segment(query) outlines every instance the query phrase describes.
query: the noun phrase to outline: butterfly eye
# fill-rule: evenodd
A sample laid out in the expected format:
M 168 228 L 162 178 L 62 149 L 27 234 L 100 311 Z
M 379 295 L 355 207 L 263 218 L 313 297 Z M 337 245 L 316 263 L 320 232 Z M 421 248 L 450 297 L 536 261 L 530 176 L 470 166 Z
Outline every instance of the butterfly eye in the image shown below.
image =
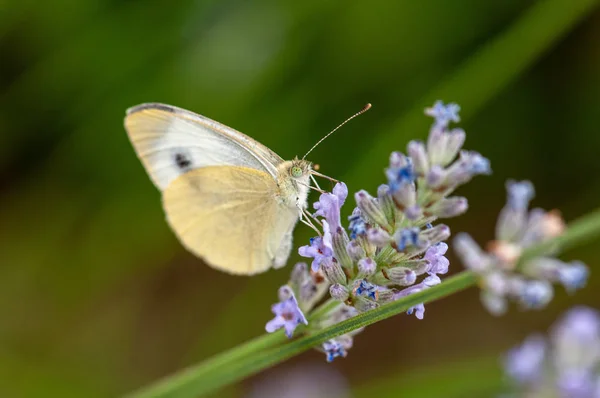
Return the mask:
M 293 166 L 290 171 L 292 176 L 296 178 L 301 177 L 303 173 L 301 168 L 298 166 Z

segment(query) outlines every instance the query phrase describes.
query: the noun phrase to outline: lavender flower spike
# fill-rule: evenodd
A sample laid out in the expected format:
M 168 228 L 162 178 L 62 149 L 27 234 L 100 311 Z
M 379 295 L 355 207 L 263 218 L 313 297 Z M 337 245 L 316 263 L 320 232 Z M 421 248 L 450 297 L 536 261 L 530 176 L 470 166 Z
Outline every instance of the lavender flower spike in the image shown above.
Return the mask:
M 534 194 L 534 188 L 530 181 L 517 182 L 509 180 L 506 185 L 507 193 L 507 203 L 500 212 L 496 226 L 496 239 L 487 245 L 488 251 L 483 251 L 468 234 L 460 234 L 455 238 L 454 246 L 463 263 L 478 276 L 481 286 L 484 290 L 481 296 L 484 304 L 493 315 L 500 315 L 505 312 L 507 299 L 519 302 L 524 309 L 539 309 L 545 307 L 554 295 L 552 283 L 561 283 L 569 293 L 583 287 L 586 283 L 589 273 L 589 268 L 579 261 L 567 263 L 553 257 L 553 248 L 547 248 L 536 256 L 520 261 L 522 255 L 527 248 L 559 235 L 564 230 L 564 223 L 556 211 L 547 212 L 541 209 L 528 210 L 529 203 Z
M 307 325 L 308 321 L 299 306 L 292 289 L 289 286 L 285 285 L 279 289 L 279 294 L 280 302 L 273 305 L 272 310 L 276 317 L 267 323 L 265 328 L 268 333 L 272 333 L 279 329 L 284 328 L 287 337 L 291 338 L 296 327 L 301 323 Z
M 309 244 L 299 248 L 298 253 L 312 260 L 310 267 L 303 263 L 296 266 L 287 285 L 282 288 L 281 302 L 272 307 L 276 317 L 266 325 L 269 332 L 284 327 L 289 337 L 300 323 L 306 323 L 305 313 L 312 321 L 306 332 L 313 333 L 397 299 L 441 283 L 440 275 L 448 273 L 449 261 L 445 256 L 448 246 L 445 242 L 450 236 L 450 228 L 437 220 L 457 216 L 468 210 L 467 198 L 452 196 L 454 189 L 476 175 L 489 173 L 489 161 L 475 152 L 461 151 L 466 138 L 464 130 L 458 128 L 448 129 L 450 123 L 459 121 L 459 105 L 439 102 L 425 112 L 435 118 L 426 141 L 410 141 L 405 154 L 395 151 L 391 153 L 375 197 L 364 190 L 353 191 L 356 205 L 347 223 L 341 220 L 340 211 L 349 194 L 345 183 L 337 183 L 331 192 L 323 192 L 314 205 L 318 236 L 311 239 Z M 325 353 L 328 363 L 337 357 L 344 357 L 352 346 L 354 337 L 362 327 L 321 344 L 316 349 Z M 579 286 L 585 276 L 579 267 L 574 266 L 554 276 L 567 286 Z M 527 237 L 535 237 L 539 230 L 545 230 L 551 220 L 535 218 L 528 225 Z M 539 289 L 530 289 L 529 306 L 545 300 Z M 418 303 L 406 311 L 423 320 L 425 305 Z M 463 246 L 470 250 L 474 264 L 488 258 L 480 258 L 478 249 L 473 249 L 470 240 Z M 496 286 L 498 300 L 503 303 L 506 285 L 504 291 Z M 333 300 L 326 300 L 327 293 Z

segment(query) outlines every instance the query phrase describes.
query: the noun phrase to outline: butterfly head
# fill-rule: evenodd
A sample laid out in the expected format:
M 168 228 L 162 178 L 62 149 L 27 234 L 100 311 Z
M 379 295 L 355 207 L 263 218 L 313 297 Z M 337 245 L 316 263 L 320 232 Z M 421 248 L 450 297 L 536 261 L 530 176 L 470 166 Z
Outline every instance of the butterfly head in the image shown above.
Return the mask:
M 310 173 L 312 169 L 310 162 L 303 159 L 296 158 L 289 163 L 291 163 L 289 167 L 288 172 L 291 177 L 295 179 L 304 179 L 308 178 Z
M 279 173 L 277 180 L 277 184 L 279 188 L 280 196 L 285 204 L 291 207 L 305 206 L 310 184 L 311 162 L 297 158 L 296 159 L 284 162 L 278 166 Z

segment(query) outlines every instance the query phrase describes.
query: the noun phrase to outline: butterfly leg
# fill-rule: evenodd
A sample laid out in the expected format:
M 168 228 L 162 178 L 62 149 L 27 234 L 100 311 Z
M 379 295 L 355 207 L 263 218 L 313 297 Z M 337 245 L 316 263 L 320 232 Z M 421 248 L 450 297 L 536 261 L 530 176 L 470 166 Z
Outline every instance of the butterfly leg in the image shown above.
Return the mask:
M 310 177 L 312 181 L 315 185 L 318 190 L 321 191 L 322 191 L 322 190 L 314 176 L 311 174 L 310 173 Z
M 299 220 L 303 223 L 311 228 L 315 231 L 316 231 L 319 236 L 321 236 L 321 233 L 317 227 L 312 223 L 311 218 L 315 219 L 318 223 L 318 220 L 317 220 L 310 215 L 304 208 L 299 208 L 300 211 Z

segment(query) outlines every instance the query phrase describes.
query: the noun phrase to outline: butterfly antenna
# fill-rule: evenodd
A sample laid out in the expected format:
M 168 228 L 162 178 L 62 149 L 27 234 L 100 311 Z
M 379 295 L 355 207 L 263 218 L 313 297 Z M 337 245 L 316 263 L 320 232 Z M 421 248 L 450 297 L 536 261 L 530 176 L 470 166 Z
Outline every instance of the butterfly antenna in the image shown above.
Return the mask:
M 343 122 L 334 129 L 329 133 L 322 138 L 304 155 L 302 159 L 305 159 L 308 154 L 312 151 L 322 142 L 336 131 L 347 123 L 351 120 L 367 111 L 371 108 L 371 103 L 367 103 L 361 110 L 350 117 Z

